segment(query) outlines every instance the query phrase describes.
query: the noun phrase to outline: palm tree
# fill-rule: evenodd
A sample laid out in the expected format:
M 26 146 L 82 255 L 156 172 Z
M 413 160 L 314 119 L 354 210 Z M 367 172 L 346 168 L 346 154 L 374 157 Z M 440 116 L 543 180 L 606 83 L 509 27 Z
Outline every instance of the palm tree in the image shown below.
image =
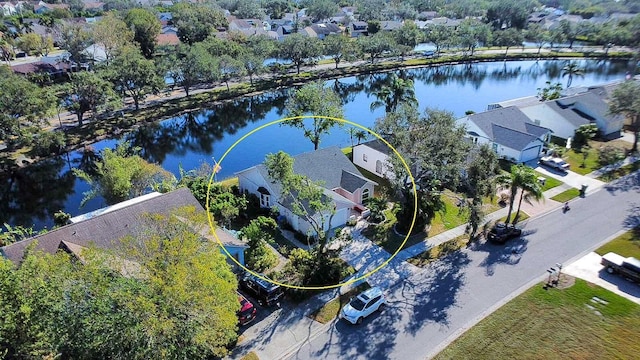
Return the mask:
M 544 198 L 542 190 L 542 186 L 538 180 L 536 173 L 532 169 L 528 167 L 524 167 L 522 174 L 522 181 L 519 186 L 521 190 L 520 197 L 517 210 L 512 223 L 515 225 L 518 221 L 520 214 L 520 210 L 523 200 L 530 204 L 532 199 L 538 201 Z
M 357 145 L 360 145 L 361 141 L 366 140 L 369 134 L 366 131 L 362 130 L 358 130 L 354 135 L 357 141 Z
M 414 106 L 417 106 L 417 100 L 415 95 L 414 84 L 413 80 L 400 78 L 395 73 L 391 73 L 386 80 L 387 80 L 387 84 L 383 85 L 380 89 L 375 90 L 373 94 L 377 99 L 370 106 L 371 111 L 372 111 L 379 107 L 384 106 L 387 114 L 394 112 L 400 103 L 408 103 Z
M 562 76 L 568 76 L 567 88 L 570 87 L 572 82 L 573 76 L 584 76 L 584 69 L 580 68 L 579 68 L 577 64 L 573 62 L 570 62 L 562 68 Z
M 497 183 L 501 188 L 505 189 L 509 189 L 510 193 L 508 214 L 505 222 L 507 225 L 510 221 L 513 208 L 518 189 L 520 189 L 522 184 L 526 183 L 526 172 L 527 167 L 523 165 L 512 165 L 510 173 L 506 174 L 506 173 L 499 175 L 497 179 Z

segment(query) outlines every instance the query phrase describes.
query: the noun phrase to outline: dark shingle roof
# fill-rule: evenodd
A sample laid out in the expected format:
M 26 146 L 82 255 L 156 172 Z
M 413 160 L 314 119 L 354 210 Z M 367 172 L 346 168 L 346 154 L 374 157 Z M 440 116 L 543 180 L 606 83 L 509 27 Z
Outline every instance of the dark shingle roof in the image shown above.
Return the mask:
M 594 92 L 590 91 L 588 92 L 569 97 L 559 99 L 555 102 L 561 107 L 571 108 L 581 107 L 587 109 L 589 113 L 607 121 L 616 121 L 620 119 L 619 115 L 615 115 L 609 114 L 609 105 L 599 96 Z M 578 113 L 579 116 L 585 117 L 583 112 L 582 114 Z M 591 120 L 589 115 L 586 119 Z
M 353 174 L 347 171 L 343 170 L 340 185 L 340 187 L 348 191 L 348 192 L 352 193 L 366 184 L 369 181 L 360 175 Z
M 375 150 L 387 155 L 391 155 L 392 151 L 382 140 L 378 139 L 375 139 L 361 144 L 369 147 Z
M 62 246 L 63 241 L 86 247 L 93 245 L 100 248 L 111 248 L 117 245 L 118 241 L 127 236 L 136 234 L 136 230 L 139 225 L 140 216 L 145 213 L 162 214 L 169 214 L 173 210 L 185 206 L 195 206 L 198 211 L 205 211 L 187 188 L 181 188 L 174 191 L 137 203 L 78 222 L 55 229 L 47 233 L 0 248 L 0 252 L 7 258 L 15 263 L 21 262 L 26 249 L 32 242 L 37 242 L 35 250 L 53 254 Z M 223 243 L 238 245 L 238 240 L 226 232 L 220 229 L 216 229 L 216 233 Z
M 483 112 L 470 115 L 468 119 L 474 123 L 495 142 L 513 149 L 519 150 L 523 150 L 527 144 L 551 130 L 534 124 L 521 110 L 514 106 L 510 106 L 505 108 L 499 108 Z

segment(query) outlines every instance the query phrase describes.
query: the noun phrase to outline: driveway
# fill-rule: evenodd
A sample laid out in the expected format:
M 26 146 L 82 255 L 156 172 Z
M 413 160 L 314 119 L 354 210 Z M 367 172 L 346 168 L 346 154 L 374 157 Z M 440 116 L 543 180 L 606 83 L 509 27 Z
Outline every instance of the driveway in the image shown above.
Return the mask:
M 609 274 L 600 263 L 601 256 L 594 252 L 592 252 L 564 268 L 563 272 L 572 276 L 583 279 L 600 286 L 632 301 L 640 304 L 640 285 L 627 280 L 619 275 L 613 274 Z
M 552 170 L 546 167 L 538 166 L 533 169 L 547 176 L 557 179 L 574 188 L 580 189 L 583 184 L 585 184 L 588 186 L 587 193 L 590 193 L 602 187 L 605 183 L 599 180 L 590 178 L 586 176 L 578 174 L 572 171 L 569 171 L 565 173 L 557 171 Z

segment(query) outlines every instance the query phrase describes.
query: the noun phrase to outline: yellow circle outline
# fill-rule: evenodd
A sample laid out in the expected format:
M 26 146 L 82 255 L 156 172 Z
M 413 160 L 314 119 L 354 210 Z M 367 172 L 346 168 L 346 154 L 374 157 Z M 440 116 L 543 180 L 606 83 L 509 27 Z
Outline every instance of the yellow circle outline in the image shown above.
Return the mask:
M 415 224 L 418 210 L 417 193 L 415 180 L 406 161 L 398 151 L 382 137 L 377 133 L 361 125 L 345 119 L 326 116 L 306 115 L 278 119 L 262 125 L 252 130 L 233 143 L 225 152 L 216 164 L 221 165 L 226 156 L 241 142 L 251 135 L 269 126 L 291 120 L 305 119 L 310 118 L 321 118 L 345 123 L 356 127 L 366 131 L 385 143 L 395 154 L 400 159 L 410 178 L 414 195 L 414 213 L 411 224 L 406 236 L 401 244 L 391 256 L 385 261 L 374 269 L 358 277 L 337 284 L 321 286 L 300 286 L 283 283 L 265 277 L 260 274 L 248 269 L 232 256 L 216 234 L 209 203 L 209 194 L 214 181 L 215 171 L 211 175 L 207 189 L 206 207 L 209 224 L 212 231 L 213 235 L 228 257 L 240 267 L 249 273 L 259 278 L 274 284 L 284 287 L 302 290 L 326 290 L 352 284 L 370 276 L 384 267 L 399 253 L 406 243 Z

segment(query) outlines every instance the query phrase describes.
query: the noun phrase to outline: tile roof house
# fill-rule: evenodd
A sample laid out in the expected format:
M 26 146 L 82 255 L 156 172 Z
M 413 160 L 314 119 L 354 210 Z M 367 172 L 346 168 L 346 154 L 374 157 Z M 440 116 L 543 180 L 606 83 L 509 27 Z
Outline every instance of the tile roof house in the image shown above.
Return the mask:
M 25 251 L 30 244 L 35 243 L 35 250 L 52 254 L 61 250 L 79 257 L 77 250 L 91 246 L 107 249 L 116 247 L 121 239 L 127 236 L 135 235 L 139 228 L 141 215 L 150 213 L 168 215 L 172 210 L 187 206 L 193 206 L 199 211 L 205 211 L 187 188 L 181 188 L 165 194 L 153 193 L 83 215 L 72 219 L 72 223 L 43 234 L 21 241 L 0 248 L 0 253 L 6 258 L 17 264 L 21 262 Z M 223 229 L 217 228 L 216 233 L 229 253 L 237 259 L 243 265 L 245 244 Z M 208 230 L 205 234 L 200 228 L 198 232 L 209 241 L 216 241 Z
M 512 106 L 505 108 L 499 108 L 479 113 L 469 115 L 457 120 L 458 124 L 466 127 L 468 138 L 475 143 L 489 143 L 498 156 L 516 162 L 526 162 L 538 158 L 552 130 L 533 123 L 518 107 Z
M 335 146 L 294 156 L 293 172 L 305 176 L 312 180 L 322 182 L 324 196 L 331 198 L 335 205 L 335 213 L 331 222 L 332 227 L 344 225 L 352 215 L 359 216 L 365 209 L 361 204 L 367 198 L 373 196 L 374 187 L 376 183 L 364 177 L 339 148 Z M 261 164 L 236 173 L 240 189 L 255 195 L 259 198 L 261 207 L 266 208 L 277 208 L 281 214 L 294 229 L 303 233 L 311 234 L 311 226 L 309 222 L 294 214 L 290 197 L 282 195 L 282 188 L 280 184 L 273 181 L 268 174 L 265 166 Z M 317 214 L 313 216 L 321 216 Z

